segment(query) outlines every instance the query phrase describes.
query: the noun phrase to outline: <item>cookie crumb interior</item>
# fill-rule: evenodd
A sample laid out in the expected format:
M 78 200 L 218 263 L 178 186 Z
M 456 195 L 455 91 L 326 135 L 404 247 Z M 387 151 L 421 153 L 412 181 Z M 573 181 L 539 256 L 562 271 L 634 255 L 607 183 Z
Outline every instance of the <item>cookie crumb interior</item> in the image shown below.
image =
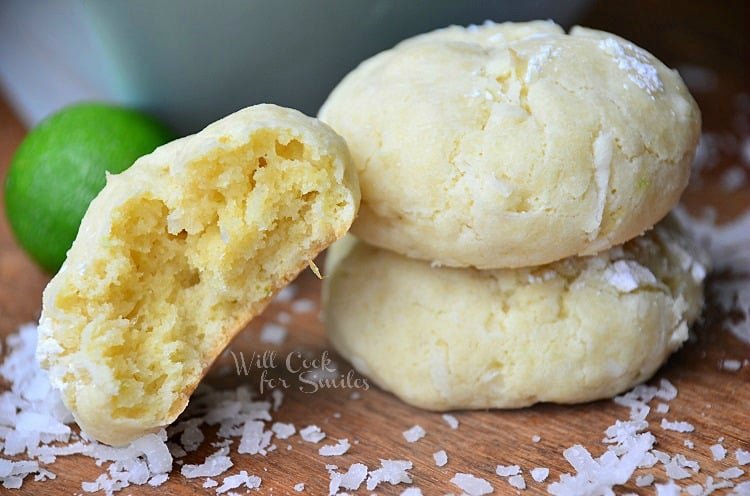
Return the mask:
M 111 211 L 110 232 L 101 239 L 97 257 L 83 264 L 55 296 L 54 304 L 68 320 L 56 333 L 62 356 L 74 354 L 73 367 L 61 380 L 91 382 L 96 373 L 98 389 L 104 383 L 106 391 L 89 392 L 83 387 L 70 400 L 73 411 L 80 396 L 105 393 L 112 418 L 136 419 L 147 424 L 162 424 L 165 411 L 172 418 L 180 413 L 190 393 L 217 355 L 252 314 L 309 262 L 309 253 L 315 253 L 337 238 L 342 218 L 352 217 L 352 193 L 341 185 L 343 167 L 332 164 L 338 157 L 320 154 L 318 148 L 304 144 L 291 130 L 262 129 L 237 148 L 221 147 L 169 173 L 182 175 L 179 189 L 165 190 L 158 196 L 147 194 L 132 197 Z

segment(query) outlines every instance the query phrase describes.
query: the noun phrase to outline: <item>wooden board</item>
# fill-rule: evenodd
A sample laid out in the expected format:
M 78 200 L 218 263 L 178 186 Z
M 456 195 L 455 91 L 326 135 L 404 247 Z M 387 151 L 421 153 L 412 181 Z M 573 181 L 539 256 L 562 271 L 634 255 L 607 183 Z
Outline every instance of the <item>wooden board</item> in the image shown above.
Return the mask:
M 284 401 L 273 420 L 292 423 L 299 428 L 315 423 L 328 434 L 326 442 L 346 437 L 354 444 L 347 454 L 329 459 L 316 453 L 320 445 L 303 442 L 297 434 L 287 440 L 276 440 L 277 449 L 265 456 L 231 455 L 235 465 L 225 476 L 245 470 L 262 478 L 261 494 L 296 494 L 292 486 L 304 481 L 306 494 L 327 495 L 329 479 L 325 464 L 333 463 L 344 469 L 356 461 L 376 469 L 381 458 L 411 460 L 413 482 L 426 495 L 461 492 L 450 480 L 459 471 L 490 480 L 497 494 L 516 494 L 516 490 L 494 473 L 497 465 L 520 464 L 528 486 L 527 494 L 546 493 L 546 484 L 573 470 L 562 457 L 563 450 L 577 443 L 586 446 L 596 457 L 604 451 L 603 431 L 617 419 L 627 419 L 628 411 L 608 400 L 577 406 L 542 405 L 515 411 L 452 412 L 461 424 L 452 430 L 439 414 L 413 409 L 374 387 L 352 399 L 353 388 L 325 388 L 311 394 L 295 375 L 284 372 L 283 358 L 302 348 L 318 356 L 332 352 L 318 314 L 320 283 L 308 270 L 295 282 L 300 298 L 315 302 L 313 312 L 293 312 L 287 303 L 275 303 L 231 344 L 231 350 L 249 358 L 253 352 L 277 351 L 276 365 L 269 368 L 268 377 L 288 380 Z M 704 131 L 747 141 L 750 136 L 750 96 L 748 85 L 747 7 L 740 1 L 713 1 L 663 2 L 643 1 L 597 1 L 580 24 L 616 32 L 644 47 L 673 67 L 693 67 L 694 94 L 704 114 Z M 750 359 L 750 346 L 728 333 L 714 302 L 709 301 L 704 320 L 696 328 L 696 338 L 673 356 L 654 378 L 668 378 L 680 391 L 666 415 L 651 413 L 648 420 L 659 450 L 672 454 L 681 453 L 701 464 L 701 472 L 679 482 L 681 486 L 706 482 L 706 477 L 736 464 L 735 449 L 750 450 L 750 365 L 734 372 L 721 369 L 723 359 Z M 2 212 L 0 216 L 0 335 L 16 332 L 20 324 L 37 320 L 42 290 L 49 278 L 37 269 L 16 246 Z M 729 219 L 750 207 L 750 189 L 746 186 L 728 193 L 719 179 L 732 165 L 740 165 L 749 174 L 750 164 L 741 160 L 738 148 L 724 151 L 716 165 L 691 184 L 683 199 L 694 213 L 709 205 L 717 209 L 721 220 Z M 27 482 L 16 494 L 80 494 L 82 481 L 93 481 L 103 471 L 89 458 L 74 456 L 60 458 L 51 468 L 59 477 L 52 483 Z M 24 133 L 23 128 L 5 103 L 0 101 L 0 163 L 3 178 L 11 155 Z M 185 480 L 176 469 L 163 487 L 130 487 L 125 494 L 215 494 L 213 489 L 202 489 L 203 478 Z M 261 369 L 246 376 L 235 374 L 230 355 L 219 363 L 207 380 L 217 387 L 234 387 L 243 383 L 256 390 L 261 381 Z M 292 315 L 288 337 L 280 347 L 261 342 L 257 332 L 265 323 L 275 321 L 281 311 Z M 660 429 L 661 417 L 693 423 L 696 432 L 685 434 Z M 407 443 L 401 433 L 417 423 L 425 429 L 427 436 L 415 443 Z M 207 442 L 184 459 L 185 463 L 200 463 L 214 450 Z M 534 483 L 528 471 L 536 467 L 548 467 L 551 475 L 545 484 Z M 714 461 L 709 448 L 720 439 L 730 453 L 724 461 Z M 654 494 L 654 488 L 637 488 L 632 481 L 617 492 Z M 431 455 L 441 449 L 448 453 L 448 464 L 437 468 Z M 399 494 L 408 486 L 380 485 L 378 494 Z M 653 473 L 657 482 L 666 481 L 663 465 L 641 473 Z M 342 361 L 340 372 L 346 373 L 351 367 Z M 692 450 L 683 445 L 687 438 L 695 444 Z M 747 473 L 734 482 L 750 480 Z M 370 494 L 362 488 L 357 494 Z

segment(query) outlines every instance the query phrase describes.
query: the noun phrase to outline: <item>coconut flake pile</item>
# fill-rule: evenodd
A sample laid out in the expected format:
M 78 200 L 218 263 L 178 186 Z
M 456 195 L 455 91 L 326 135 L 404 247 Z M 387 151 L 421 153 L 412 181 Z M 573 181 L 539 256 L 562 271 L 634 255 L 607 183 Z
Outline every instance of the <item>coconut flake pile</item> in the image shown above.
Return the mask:
M 715 276 L 708 288 L 709 298 L 716 303 L 724 316 L 723 323 L 735 336 L 745 342 L 750 344 L 750 210 L 728 223 L 717 226 L 711 215 L 698 219 L 690 217 L 684 210 L 679 209 L 675 210 L 683 219 L 684 223 L 703 244 L 707 246 L 713 260 Z M 740 368 L 730 361 L 727 369 Z
M 0 374 L 10 385 L 10 390 L 0 393 L 0 435 L 3 455 L 16 458 L 12 460 L 0 458 L 0 479 L 5 489 L 19 489 L 25 478 L 33 474 L 36 481 L 53 480 L 57 475 L 43 466 L 54 464 L 57 457 L 79 454 L 93 458 L 99 466 L 107 464 L 106 469 L 96 480 L 82 483 L 82 489 L 87 492 L 103 491 L 108 495 L 132 485 L 148 484 L 155 486 L 162 484 L 171 470 L 173 460 L 166 444 L 167 434 L 163 430 L 157 434 L 149 434 L 124 447 L 113 448 L 74 432 L 69 426 L 74 422 L 70 412 L 65 408 L 57 391 L 52 388 L 45 372 L 39 368 L 34 356 L 37 336 L 36 327 L 32 325 L 23 325 L 18 333 L 7 337 L 8 354 L 0 367 Z
M 575 474 L 565 474 L 547 487 L 549 493 L 558 496 L 615 495 L 613 488 L 633 480 L 637 487 L 646 487 L 654 484 L 655 478 L 652 473 L 635 475 L 639 469 L 652 469 L 660 464 L 667 479 L 667 483 L 654 485 L 657 495 L 668 494 L 680 495 L 682 489 L 674 482 L 694 478 L 701 470 L 699 463 L 679 453 L 671 455 L 655 448 L 656 436 L 648 430 L 650 426 L 647 417 L 651 410 L 649 403 L 655 400 L 672 401 L 677 395 L 677 388 L 666 379 L 661 379 L 659 386 L 639 385 L 629 392 L 613 399 L 616 404 L 630 409 L 629 420 L 618 420 L 605 431 L 606 437 L 601 441 L 608 447 L 600 457 L 594 458 L 586 447 L 576 445 L 565 450 L 563 456 L 575 470 Z M 737 484 L 732 480 L 744 475 L 744 471 L 737 465 L 705 477 L 705 484 L 691 484 L 684 489 L 691 495 L 707 495 L 718 489 L 733 488 L 733 495 L 750 495 L 750 482 Z M 693 432 L 694 428 L 690 423 L 677 421 L 670 422 L 663 418 L 659 425 L 662 430 L 683 433 Z M 720 442 L 709 448 L 715 460 L 723 459 L 727 452 Z M 745 460 L 738 448 L 736 461 Z

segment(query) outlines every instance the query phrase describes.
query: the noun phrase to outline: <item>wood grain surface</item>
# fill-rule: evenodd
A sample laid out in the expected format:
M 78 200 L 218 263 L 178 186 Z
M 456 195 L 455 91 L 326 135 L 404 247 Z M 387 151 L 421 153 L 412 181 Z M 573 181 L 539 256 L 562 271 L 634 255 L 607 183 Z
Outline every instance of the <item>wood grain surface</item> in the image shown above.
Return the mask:
M 328 435 L 324 443 L 347 437 L 353 445 L 344 456 L 323 457 L 318 454 L 319 445 L 302 441 L 299 436 L 274 441 L 278 448 L 264 456 L 231 454 L 234 465 L 224 476 L 244 470 L 263 479 L 260 494 L 295 494 L 294 485 L 304 481 L 306 494 L 328 495 L 327 463 L 345 469 L 357 461 L 377 469 L 382 458 L 411 460 L 413 483 L 427 496 L 462 492 L 450 480 L 457 472 L 469 473 L 492 482 L 496 494 L 519 493 L 494 472 L 497 465 L 520 464 L 527 484 L 526 494 L 546 493 L 547 484 L 574 470 L 562 457 L 563 449 L 582 443 L 596 456 L 604 452 L 604 430 L 618 419 L 628 419 L 628 410 L 608 400 L 576 406 L 541 405 L 516 411 L 452 412 L 461 424 L 452 430 L 439 414 L 418 410 L 373 387 L 366 391 L 349 388 L 326 388 L 313 393 L 299 387 L 294 374 L 286 375 L 280 360 L 296 350 L 305 349 L 318 356 L 326 352 L 336 358 L 325 336 L 319 313 L 320 282 L 307 270 L 295 283 L 299 298 L 314 301 L 313 312 L 293 311 L 288 303 L 275 303 L 231 344 L 231 350 L 248 356 L 266 351 L 277 351 L 276 367 L 270 370 L 271 378 L 286 378 L 290 385 L 273 420 L 293 423 L 298 429 L 315 423 Z M 704 131 L 734 138 L 739 143 L 750 138 L 750 92 L 748 86 L 747 2 L 737 1 L 596 1 L 580 23 L 620 34 L 655 54 L 670 66 L 693 72 L 691 87 L 704 115 Z M 728 332 L 711 296 L 704 317 L 695 328 L 695 338 L 674 355 L 650 383 L 667 377 L 680 391 L 667 414 L 650 413 L 650 429 L 657 439 L 657 449 L 671 454 L 682 453 L 701 464 L 700 472 L 678 483 L 682 486 L 705 482 L 707 477 L 736 464 L 735 449 L 750 450 L 750 365 L 733 372 L 721 369 L 722 359 L 750 359 L 750 346 Z M 2 211 L 0 215 L 0 332 L 3 337 L 18 330 L 20 324 L 37 320 L 40 309 L 41 292 L 48 279 L 16 246 Z M 730 167 L 741 166 L 750 176 L 750 165 L 739 156 L 741 147 L 724 150 L 717 164 L 694 178 L 683 200 L 693 213 L 711 206 L 718 211 L 720 220 L 728 220 L 750 207 L 750 187 L 727 191 L 720 179 Z M 61 457 L 50 469 L 59 475 L 55 481 L 39 483 L 27 480 L 21 489 L 10 494 L 63 495 L 82 493 L 81 481 L 93 481 L 104 470 L 87 457 Z M 0 101 L 0 163 L 3 179 L 12 154 L 25 131 L 5 102 Z M 204 478 L 185 479 L 177 468 L 161 487 L 131 486 L 122 494 L 215 494 L 215 490 L 202 488 Z M 230 356 L 219 361 L 207 381 L 220 388 L 246 384 L 257 391 L 261 382 L 260 369 L 246 376 L 235 374 Z M 259 330 L 267 322 L 275 322 L 280 311 L 292 315 L 287 339 L 279 347 L 259 341 Z M 696 430 L 688 435 L 659 428 L 661 418 L 691 422 Z M 200 463 L 216 449 L 207 444 L 214 439 L 211 430 L 200 449 L 184 458 L 184 463 Z M 401 433 L 416 424 L 425 428 L 426 436 L 415 443 L 407 443 Z M 709 448 L 721 438 L 730 453 L 724 461 L 714 461 Z M 548 467 L 551 473 L 545 483 L 534 482 L 527 471 L 536 467 Z M 654 494 L 654 487 L 640 488 L 632 482 L 618 489 L 618 493 Z M 383 484 L 376 489 L 377 494 L 399 494 L 408 486 Z M 637 474 L 652 473 L 657 483 L 667 480 L 662 464 Z M 437 468 L 432 453 L 445 449 L 449 462 Z M 749 466 L 736 482 L 750 480 Z M 340 372 L 345 373 L 352 367 L 340 360 Z M 686 438 L 694 442 L 694 450 L 683 446 Z M 362 392 L 358 400 L 351 397 L 354 390 Z M 357 494 L 369 494 L 363 487 Z

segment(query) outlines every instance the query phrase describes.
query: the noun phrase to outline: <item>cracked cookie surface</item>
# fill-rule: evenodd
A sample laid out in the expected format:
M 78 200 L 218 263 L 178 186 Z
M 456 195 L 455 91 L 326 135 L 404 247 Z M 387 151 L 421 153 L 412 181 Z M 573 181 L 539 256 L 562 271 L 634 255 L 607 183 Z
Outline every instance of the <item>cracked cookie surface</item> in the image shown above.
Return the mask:
M 556 24 L 540 21 L 447 28 L 415 37 L 362 63 L 336 87 L 318 114 L 345 138 L 350 146 L 362 186 L 362 207 L 352 232 L 371 244 L 442 265 L 499 268 L 538 265 L 579 254 L 591 254 L 625 242 L 655 225 L 677 202 L 687 182 L 700 131 L 700 111 L 677 73 L 637 46 L 611 34 L 578 27 L 567 34 Z

